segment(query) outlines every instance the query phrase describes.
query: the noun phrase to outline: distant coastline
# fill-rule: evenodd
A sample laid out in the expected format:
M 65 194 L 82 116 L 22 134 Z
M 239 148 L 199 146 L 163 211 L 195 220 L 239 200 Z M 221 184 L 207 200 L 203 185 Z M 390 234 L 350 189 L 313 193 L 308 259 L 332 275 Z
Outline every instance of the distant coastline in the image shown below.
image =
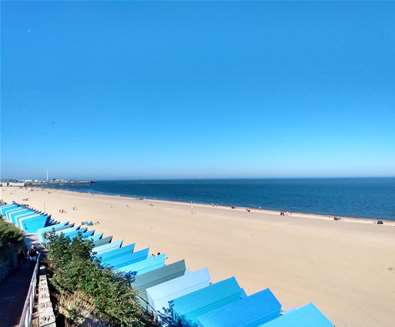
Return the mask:
M 94 184 L 82 185 L 43 185 L 44 188 L 65 190 L 86 193 L 119 196 L 141 199 L 210 205 L 268 211 L 276 213 L 285 212 L 301 215 L 320 215 L 326 217 L 335 217 L 353 219 L 388 220 L 395 221 L 395 178 L 360 178 L 349 181 L 345 179 L 296 179 L 268 180 L 162 180 L 136 181 L 98 181 Z
M 273 216 L 279 216 L 280 220 L 282 217 L 282 213 L 284 213 L 284 217 L 299 219 L 307 219 L 328 221 L 337 220 L 342 222 L 351 223 L 376 224 L 379 220 L 374 218 L 364 217 L 358 217 L 335 215 L 331 215 L 293 211 L 293 212 L 260 208 L 256 208 L 230 205 L 202 203 L 196 202 L 187 202 L 183 201 L 148 198 L 121 195 L 117 194 L 111 194 L 96 192 L 89 192 L 77 191 L 60 188 L 45 187 L 41 186 L 38 187 L 34 186 L 33 189 L 42 190 L 50 192 L 52 191 L 63 192 L 70 194 L 81 195 L 89 195 L 108 198 L 109 199 L 117 199 L 139 201 L 154 205 L 159 204 L 178 205 L 183 207 L 198 208 L 215 208 L 227 210 L 238 213 L 242 212 L 259 214 Z M 395 227 L 395 219 L 384 219 L 385 225 Z

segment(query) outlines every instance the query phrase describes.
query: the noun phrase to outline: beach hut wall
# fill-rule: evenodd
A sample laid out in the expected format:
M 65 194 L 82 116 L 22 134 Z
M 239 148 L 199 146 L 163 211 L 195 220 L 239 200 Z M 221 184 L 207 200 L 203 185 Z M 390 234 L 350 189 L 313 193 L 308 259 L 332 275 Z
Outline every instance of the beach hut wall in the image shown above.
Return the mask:
M 97 256 L 98 255 L 100 255 L 110 251 L 121 247 L 123 242 L 122 240 L 117 240 L 119 241 L 115 241 L 105 244 L 95 247 L 92 249 L 92 253 Z
M 322 314 L 318 308 L 313 304 L 308 304 L 300 308 L 293 310 L 273 320 L 263 324 L 259 325 L 259 327 L 334 327 L 334 324 Z
M 146 289 L 147 296 L 148 302 L 151 308 L 158 312 L 164 312 L 170 307 L 168 302 L 176 298 L 198 290 L 208 286 L 210 283 L 210 275 L 207 268 L 204 268 L 197 271 L 192 272 L 188 272 L 184 275 L 180 277 L 176 278 L 155 286 Z
M 196 326 L 197 320 L 198 317 L 228 304 L 239 300 L 245 297 L 246 295 L 243 289 L 241 289 L 235 278 L 232 277 L 213 284 L 201 289 L 170 301 L 169 304 L 172 314 L 174 320 L 180 322 L 184 325 L 191 326 Z
M 141 274 L 157 269 L 165 265 L 166 255 L 164 254 L 159 254 L 161 255 L 147 257 L 146 259 L 138 262 L 123 266 L 116 269 L 118 271 L 128 273 L 132 273 L 136 275 Z
M 144 249 L 140 250 L 131 254 L 123 255 L 115 257 L 116 258 L 112 257 L 106 260 L 102 261 L 104 265 L 106 265 L 110 266 L 115 269 L 120 267 L 142 261 L 148 257 L 150 251 L 148 247 Z
M 130 255 L 133 253 L 135 246 L 135 245 L 133 242 L 132 244 L 126 245 L 122 247 L 113 249 L 107 252 L 96 255 L 97 258 L 102 262 L 106 262 L 108 259 L 126 255 Z
M 108 237 L 103 237 L 97 240 L 94 240 L 94 247 L 99 247 L 99 246 L 107 244 L 111 242 L 112 240 L 112 236 L 106 236 Z
M 255 327 L 279 317 L 281 313 L 281 304 L 269 289 L 265 289 L 263 290 L 237 301 L 207 313 L 198 317 L 198 327 L 217 327 L 221 326 L 234 327 Z

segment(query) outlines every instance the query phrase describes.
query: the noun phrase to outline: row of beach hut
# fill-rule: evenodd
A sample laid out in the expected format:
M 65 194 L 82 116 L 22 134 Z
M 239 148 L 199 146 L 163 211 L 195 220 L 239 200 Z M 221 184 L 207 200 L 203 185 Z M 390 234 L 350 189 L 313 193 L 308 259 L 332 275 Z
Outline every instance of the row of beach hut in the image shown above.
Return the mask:
M 326 318 L 314 304 L 308 304 L 285 312 L 280 302 L 270 289 L 266 288 L 253 294 L 248 295 L 240 285 L 234 276 L 217 282 L 212 282 L 210 274 L 207 268 L 200 269 L 195 271 L 189 271 L 184 260 L 166 264 L 166 254 L 151 255 L 148 248 L 136 250 L 136 244 L 125 244 L 120 240 L 113 240 L 111 236 L 106 236 L 94 230 L 89 230 L 84 226 L 75 226 L 67 222 L 57 222 L 46 214 L 15 203 L 0 206 L 0 213 L 3 218 L 19 227 L 27 233 L 36 233 L 41 243 L 46 243 L 46 236 L 50 231 L 71 238 L 79 236 L 90 240 L 94 243 L 93 254 L 99 261 L 101 265 L 132 276 L 132 285 L 138 292 L 141 305 L 151 312 L 164 324 L 170 322 L 187 327 L 321 327 L 334 327 L 333 323 Z

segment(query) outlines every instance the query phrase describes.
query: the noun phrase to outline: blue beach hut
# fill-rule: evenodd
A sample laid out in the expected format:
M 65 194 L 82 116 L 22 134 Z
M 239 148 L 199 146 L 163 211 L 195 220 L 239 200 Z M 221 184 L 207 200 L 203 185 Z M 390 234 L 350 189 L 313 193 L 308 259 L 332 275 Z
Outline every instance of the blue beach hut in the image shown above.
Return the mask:
M 334 324 L 323 315 L 317 307 L 313 304 L 308 304 L 300 308 L 293 310 L 271 321 L 258 326 L 260 327 L 334 327 Z
M 176 278 L 155 286 L 148 288 L 146 291 L 148 302 L 151 308 L 158 312 L 163 312 L 169 308 L 169 301 L 182 296 L 206 287 L 209 286 L 211 278 L 207 268 L 205 268 L 192 272 L 188 272 L 184 275 L 180 277 Z
M 118 248 L 112 249 L 109 251 L 102 253 L 97 254 L 96 256 L 102 263 L 105 262 L 111 258 L 115 258 L 121 256 L 127 255 L 131 255 L 132 254 L 134 250 L 135 245 L 134 243 Z
M 24 210 L 19 210 L 15 212 L 10 212 L 9 215 L 9 219 L 11 222 L 19 227 L 18 220 L 19 218 L 27 216 L 36 214 L 36 212 L 30 209 L 22 209 Z
M 42 242 L 43 242 L 46 234 L 48 233 L 55 232 L 61 230 L 63 230 L 70 227 L 69 223 L 67 222 L 63 223 L 54 224 L 46 227 L 45 227 L 38 229 L 36 232 L 38 236 L 39 241 Z
M 92 241 L 95 242 L 97 240 L 101 239 L 103 235 L 103 233 L 95 233 L 95 234 L 88 237 L 87 238 L 87 239 Z
M 159 254 L 161 255 L 147 257 L 146 259 L 135 263 L 129 264 L 115 269 L 118 271 L 128 273 L 132 273 L 136 275 L 146 273 L 164 266 L 166 258 L 166 254 Z
M 83 233 L 82 232 L 82 237 L 84 238 L 88 238 L 94 235 L 95 231 L 96 230 L 91 230 L 89 231 L 89 230 L 87 231 Z
M 66 232 L 65 231 L 64 236 L 71 239 L 76 238 L 78 236 L 84 237 L 83 236 L 83 235 L 87 230 L 87 228 L 86 227 L 82 227 L 80 228 L 72 231 Z
M 7 210 L 18 207 L 18 205 L 14 203 L 10 203 L 12 204 L 7 204 L 0 206 L 0 215 L 4 217 L 5 218 L 6 218 L 6 214 Z
M 148 304 L 148 300 L 146 290 L 151 287 L 158 285 L 170 280 L 180 277 L 184 275 L 186 271 L 186 265 L 184 260 L 181 260 L 162 267 L 148 272 L 136 275 L 133 281 L 133 287 L 137 292 L 139 296 L 139 301 L 141 305 L 147 308 Z
M 26 207 L 21 207 L 19 206 L 17 207 L 7 211 L 6 213 L 6 217 L 8 221 L 10 221 L 15 224 L 15 221 L 12 220 L 12 217 L 16 214 L 27 211 L 33 211 L 29 209 L 24 208 Z
M 93 240 L 94 244 L 94 247 L 97 247 L 108 244 L 109 242 L 110 244 L 112 240 L 112 236 L 105 236 L 107 237 L 102 237 L 99 239 L 97 239 Z
M 75 231 L 80 229 L 80 226 L 70 226 L 65 229 L 63 229 L 55 231 L 55 235 L 61 235 L 61 234 L 65 235 L 70 232 Z
M 48 220 L 48 216 L 41 214 L 37 215 L 36 215 L 20 219 L 19 222 L 21 229 L 25 231 L 27 233 L 36 233 L 37 230 L 43 227 L 45 227 Z
M 9 219 L 8 214 L 11 212 L 23 209 L 25 209 L 25 208 L 20 206 L 16 204 L 3 209 L 3 215 L 2 213 L 3 217 L 5 217 L 8 221 Z
M 110 251 L 121 247 L 123 242 L 122 240 L 118 240 L 118 241 L 111 242 L 109 243 L 94 247 L 92 250 L 92 253 L 96 254 L 96 256 L 103 254 Z
M 13 204 L 9 206 L 4 207 L 2 211 L 3 211 L 3 215 L 8 218 L 8 213 L 12 211 L 17 210 L 23 209 L 25 208 L 17 204 Z
M 28 219 L 42 215 L 42 214 L 32 211 L 28 211 L 30 212 L 26 212 L 15 215 L 12 215 L 11 219 L 16 226 L 20 228 L 22 228 L 22 222 L 26 219 Z
M 102 261 L 103 265 L 107 265 L 110 266 L 115 269 L 123 266 L 132 264 L 143 260 L 147 258 L 149 254 L 149 248 L 145 248 L 145 249 L 140 250 L 131 254 L 130 253 L 125 255 L 119 256 L 114 258 L 112 257 L 109 259 Z
M 198 327 L 255 327 L 279 317 L 281 313 L 281 304 L 268 288 L 263 290 L 249 296 L 245 297 L 238 301 L 231 303 L 216 310 L 212 311 L 200 316 L 198 319 Z
M 237 301 L 245 297 L 246 295 L 243 289 L 242 290 L 234 277 L 232 277 L 225 280 L 209 285 L 209 286 L 190 293 L 181 297 L 175 299 L 169 302 L 170 309 L 174 320 L 186 326 L 196 326 L 198 317 L 218 308 L 222 307 L 227 304 Z
M 37 213 L 32 210 L 24 208 L 20 210 L 19 209 L 16 211 L 8 212 L 8 214 L 7 214 L 9 222 L 10 222 L 19 227 L 18 219 L 19 219 L 22 217 L 29 216 L 37 214 Z

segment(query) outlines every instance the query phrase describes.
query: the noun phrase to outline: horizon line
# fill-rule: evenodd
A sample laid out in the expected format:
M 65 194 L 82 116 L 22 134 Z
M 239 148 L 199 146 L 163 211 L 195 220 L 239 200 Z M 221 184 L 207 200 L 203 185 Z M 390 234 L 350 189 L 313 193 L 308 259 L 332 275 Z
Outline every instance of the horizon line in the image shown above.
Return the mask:
M 243 176 L 235 177 L 145 177 L 147 178 L 139 177 L 111 178 L 104 178 L 62 177 L 55 177 L 48 179 L 51 180 L 55 179 L 74 180 L 79 181 L 83 180 L 92 181 L 138 181 L 161 180 L 246 180 L 269 179 L 362 179 L 385 178 L 395 178 L 395 175 L 385 175 L 381 176 L 287 176 L 257 177 L 241 177 Z M 16 180 L 20 181 L 33 180 L 47 180 L 44 178 L 0 178 L 0 181 L 9 180 Z

